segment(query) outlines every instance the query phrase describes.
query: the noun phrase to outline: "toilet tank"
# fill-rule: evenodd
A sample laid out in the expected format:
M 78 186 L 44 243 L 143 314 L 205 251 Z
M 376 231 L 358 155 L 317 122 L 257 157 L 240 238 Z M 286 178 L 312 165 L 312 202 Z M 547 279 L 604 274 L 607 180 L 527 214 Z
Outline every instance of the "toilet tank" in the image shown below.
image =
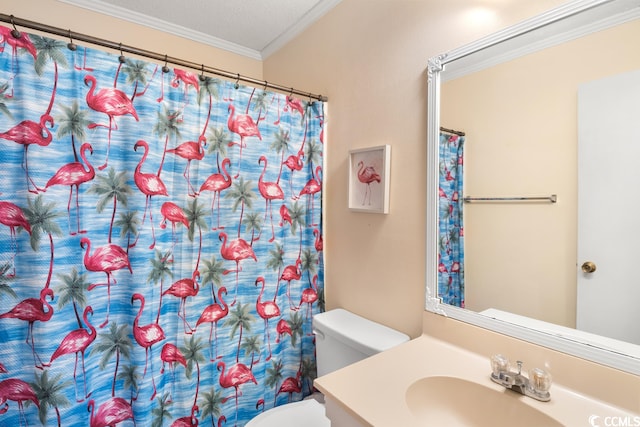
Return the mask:
M 409 336 L 378 323 L 369 320 L 343 309 L 334 309 L 314 316 L 312 321 L 314 334 L 316 335 L 316 355 L 318 376 L 324 375 L 410 340 Z

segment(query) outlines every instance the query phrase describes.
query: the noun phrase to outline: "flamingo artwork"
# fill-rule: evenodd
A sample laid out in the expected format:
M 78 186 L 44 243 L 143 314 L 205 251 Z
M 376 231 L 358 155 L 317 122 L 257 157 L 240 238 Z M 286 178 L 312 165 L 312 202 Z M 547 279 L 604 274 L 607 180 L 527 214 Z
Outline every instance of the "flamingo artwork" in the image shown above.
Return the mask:
M 195 297 L 199 291 L 199 285 L 196 279 L 200 277 L 199 271 L 194 271 L 191 278 L 183 278 L 173 283 L 167 290 L 162 293 L 163 296 L 170 295 L 180 298 L 180 302 L 178 310 L 178 317 L 183 320 L 184 333 L 188 334 L 192 334 L 194 330 L 189 324 L 186 317 L 186 299 L 189 297 Z
M 359 161 L 358 166 L 357 177 L 360 182 L 366 185 L 366 187 L 362 203 L 363 207 L 367 200 L 368 195 L 368 204 L 371 205 L 371 187 L 370 187 L 372 183 L 381 183 L 381 177 L 374 167 L 370 166 L 365 166 L 363 161 Z
M 271 220 L 272 236 L 269 242 L 273 242 L 275 239 L 272 210 L 272 200 L 284 200 L 284 194 L 280 186 L 275 182 L 268 182 L 263 180 L 267 167 L 267 159 L 265 156 L 261 156 L 258 162 L 259 164 L 264 163 L 263 170 L 259 178 L 258 183 L 259 192 L 265 200 L 265 215 L 264 219 L 266 222 L 266 216 L 268 212 Z
M 257 384 L 257 382 L 251 370 L 247 366 L 242 363 L 238 363 L 232 366 L 225 373 L 225 364 L 223 361 L 219 361 L 217 365 L 218 370 L 221 371 L 219 378 L 219 385 L 224 388 L 229 388 L 233 387 L 235 390 L 236 418 L 236 422 L 237 424 L 238 406 L 238 397 L 242 395 L 239 391 L 239 387 L 243 384 L 250 382 Z M 226 402 L 227 398 L 222 401 Z
M 291 281 L 298 280 L 302 277 L 302 273 L 300 268 L 301 260 L 297 258 L 295 265 L 290 265 L 286 266 L 278 281 L 287 281 L 287 294 L 290 304 L 292 308 L 294 307 L 291 298 L 290 289 L 291 285 Z
M 133 411 L 131 405 L 124 399 L 120 397 L 113 397 L 100 405 L 96 413 L 94 414 L 95 401 L 92 398 L 88 403 L 87 407 L 90 412 L 90 427 L 111 427 L 128 419 L 134 420 Z
M 316 302 L 318 299 L 317 287 L 317 283 L 318 275 L 314 275 L 312 282 L 312 287 L 306 288 L 302 291 L 300 302 L 296 310 L 299 310 L 303 303 L 307 305 L 308 309 L 307 310 L 306 318 L 308 319 L 310 315 L 311 311 L 312 304 Z
M 12 66 L 15 66 L 16 57 L 18 53 L 19 48 L 26 50 L 33 58 L 35 63 L 37 56 L 37 51 L 28 34 L 19 32 L 16 30 L 12 30 L 7 27 L 0 26 L 0 44 L 2 44 L 2 48 L 0 48 L 1 53 L 4 49 L 4 45 L 9 44 L 12 49 Z
M 20 425 L 22 425 L 23 418 L 26 426 L 27 424 L 24 414 L 24 402 L 32 401 L 39 410 L 40 406 L 40 403 L 35 392 L 31 386 L 23 380 L 16 378 L 11 378 L 0 381 L 0 405 L 4 405 L 4 407 L 0 409 L 0 414 L 6 413 L 8 409 L 8 400 L 17 402 L 20 415 Z
M 5 201 L 0 201 L 0 223 L 8 227 L 10 232 L 11 246 L 13 249 L 12 261 L 18 251 L 17 242 L 17 233 L 19 229 L 24 229 L 31 235 L 31 227 L 22 209 L 18 206 L 11 202 Z M 13 274 L 15 275 L 15 265 Z
M 189 222 L 187 217 L 184 211 L 181 207 L 176 204 L 172 202 L 164 202 L 161 207 L 160 211 L 163 218 L 159 226 L 163 229 L 166 228 L 166 223 L 167 221 L 171 222 L 172 228 L 172 237 L 175 246 L 175 232 L 177 224 L 182 223 L 188 230 L 189 226 Z
M 171 425 L 171 427 L 197 427 L 199 423 L 196 413 L 198 413 L 199 409 L 197 405 L 194 405 L 191 410 L 191 415 L 189 416 L 179 418 L 174 421 Z
M 75 360 L 73 376 L 76 390 L 76 401 L 81 402 L 89 396 L 86 385 L 85 356 L 85 352 L 88 347 L 95 339 L 97 335 L 95 327 L 88 321 L 88 314 L 93 314 L 93 310 L 91 306 L 87 306 L 84 310 L 83 315 L 83 320 L 85 324 L 90 330 L 88 332 L 85 328 L 80 328 L 72 331 L 65 336 L 58 347 L 51 356 L 50 361 L 46 366 L 50 366 L 53 361 L 62 356 L 68 354 L 75 353 Z M 84 383 L 84 399 L 77 399 L 77 379 L 76 379 L 78 360 L 78 354 L 80 354 L 82 359 L 82 367 Z
M 46 301 L 47 297 L 52 301 L 54 297 L 53 289 L 45 288 L 40 291 L 40 298 L 29 298 L 20 302 L 9 311 L 0 315 L 0 319 L 12 318 L 28 322 L 28 329 L 26 341 L 31 346 L 34 359 L 35 366 L 41 368 L 44 366 L 40 358 L 35 349 L 35 343 L 33 331 L 35 321 L 46 322 L 50 320 L 54 312 L 53 307 Z
M 217 351 L 218 351 L 217 340 L 217 323 L 223 318 L 228 315 L 229 310 L 228 306 L 223 299 L 222 294 L 227 294 L 227 290 L 224 286 L 219 288 L 218 293 L 218 300 L 221 302 L 208 305 L 202 313 L 196 324 L 196 328 L 201 324 L 206 323 L 210 323 L 209 345 L 210 349 L 212 347 L 211 342 L 212 336 L 215 328 L 215 346 L 214 344 L 216 354 L 215 359 L 211 355 L 211 361 L 217 360 L 219 357 Z
M 307 182 L 300 192 L 296 199 L 302 197 L 302 195 L 308 195 L 307 206 L 307 211 L 312 211 L 311 226 L 319 225 L 313 222 L 313 216 L 314 202 L 315 194 L 322 190 L 322 182 L 320 176 L 322 170 L 322 166 L 317 166 L 316 169 L 315 176 L 308 180 Z
M 236 265 L 235 270 L 225 270 L 223 274 L 228 274 L 232 272 L 236 272 L 236 288 L 233 302 L 231 303 L 232 307 L 235 304 L 237 296 L 238 280 L 238 275 L 241 270 L 240 261 L 249 258 L 253 258 L 257 263 L 257 258 L 251 246 L 244 239 L 240 238 L 232 240 L 227 243 L 227 235 L 225 232 L 221 232 L 218 237 L 223 243 L 220 249 L 221 255 L 224 259 L 235 261 Z
M 286 104 L 284 108 L 285 111 L 290 110 L 293 114 L 294 110 L 300 113 L 300 115 L 304 115 L 304 108 L 301 100 L 297 98 L 291 97 L 293 96 L 288 96 L 286 99 Z
M 28 191 L 32 193 L 37 193 L 43 190 L 35 184 L 29 174 L 28 159 L 28 149 L 30 145 L 48 146 L 52 140 L 52 135 L 49 128 L 53 128 L 54 124 L 53 118 L 49 114 L 45 114 L 40 117 L 39 122 L 28 120 L 24 120 L 5 132 L 0 132 L 0 139 L 8 140 L 23 145 L 24 149 L 23 162 L 23 167 L 25 171 Z
M 114 244 L 108 244 L 94 250 L 94 254 L 90 254 L 91 248 L 91 242 L 89 238 L 83 237 L 80 243 L 81 248 L 86 249 L 83 260 L 85 268 L 89 271 L 106 273 L 107 279 L 107 283 L 95 283 L 88 286 L 88 292 L 99 286 L 107 286 L 107 294 L 108 298 L 107 305 L 107 311 L 105 320 L 100 326 L 101 329 L 108 323 L 110 307 L 111 283 L 116 284 L 116 280 L 112 276 L 113 272 L 127 268 L 132 275 L 133 273 L 127 252 L 119 246 Z
M 265 284 L 265 279 L 261 276 L 256 279 L 255 284 L 257 287 L 260 282 L 261 284 L 261 290 L 259 295 L 256 301 L 256 310 L 259 316 L 264 320 L 265 326 L 265 334 L 266 334 L 269 352 L 269 355 L 266 359 L 267 361 L 271 359 L 272 355 L 271 351 L 269 331 L 268 323 L 269 319 L 280 316 L 281 312 L 277 304 L 273 301 L 262 301 L 262 297 L 264 292 Z
M 168 364 L 174 374 L 174 369 L 177 364 L 180 364 L 186 368 L 186 360 L 184 356 L 180 351 L 174 344 L 170 343 L 165 343 L 161 350 L 161 354 L 162 366 L 160 372 L 163 375 L 165 368 L 165 364 Z
M 188 92 L 189 86 L 193 86 L 197 94 L 199 91 L 199 77 L 195 74 L 182 69 L 174 68 L 174 77 L 171 82 L 171 86 L 175 88 L 179 86 L 180 82 L 184 82 L 184 99 L 185 103 L 188 102 Z
M 175 382 L 175 368 L 178 364 L 183 366 L 186 370 L 187 366 L 187 362 L 186 359 L 177 346 L 171 343 L 165 343 L 162 348 L 160 357 L 162 361 L 162 366 L 160 370 L 160 374 L 164 374 L 165 368 L 165 364 L 168 364 L 172 374 L 173 380 L 170 385 L 172 395 L 174 390 Z
M 9 227 L 12 239 L 16 239 L 17 228 L 20 227 L 26 230 L 31 235 L 31 227 L 24 214 L 23 210 L 18 206 L 13 203 L 5 201 L 0 201 L 0 223 Z
M 190 176 L 190 165 L 192 160 L 202 160 L 205 154 L 206 138 L 201 136 L 198 142 L 190 141 L 184 142 L 176 147 L 165 151 L 168 153 L 173 153 L 182 158 L 187 160 L 187 164 L 184 171 L 183 176 L 186 180 L 188 184 L 189 194 L 191 196 L 196 196 L 196 193 L 191 183 Z
M 131 101 L 127 95 L 119 89 L 113 88 L 104 88 L 95 93 L 97 83 L 95 77 L 91 75 L 86 75 L 83 82 L 90 87 L 87 93 L 86 98 L 87 105 L 93 110 L 107 115 L 109 119 L 108 125 L 94 123 L 88 126 L 91 128 L 100 127 L 108 127 L 108 142 L 106 154 L 105 163 L 98 168 L 102 171 L 107 166 L 110 147 L 112 129 L 117 131 L 118 127 L 114 117 L 119 116 L 131 115 L 137 122 L 139 119 L 137 113 Z
M 50 178 L 45 187 L 45 190 L 55 185 L 64 185 L 70 187 L 69 197 L 67 209 L 68 213 L 69 229 L 71 228 L 70 223 L 70 209 L 74 186 L 76 190 L 76 205 L 77 233 L 87 233 L 86 230 L 80 230 L 79 192 L 79 188 L 80 184 L 93 180 L 95 176 L 95 171 L 93 167 L 87 160 L 86 155 L 86 150 L 93 154 L 93 147 L 88 143 L 83 143 L 80 149 L 80 154 L 84 164 L 77 162 L 69 163 L 63 166 Z M 75 233 L 70 232 L 71 235 L 75 235 Z M 85 164 L 87 169 L 85 171 Z
M 212 225 L 212 230 L 223 229 L 224 227 L 220 225 L 220 200 L 221 192 L 231 186 L 232 182 L 231 177 L 226 168 L 230 165 L 230 159 L 228 158 L 223 159 L 221 167 L 222 173 L 216 173 L 209 176 L 201 186 L 199 190 L 198 195 L 204 191 L 209 191 L 213 192 L 213 196 L 211 205 Z M 217 200 L 217 225 L 213 228 L 213 216 L 214 206 Z
M 321 231 L 318 229 L 314 229 L 313 232 L 314 238 L 315 236 L 314 246 L 317 252 L 320 254 L 323 252 L 323 237 Z M 318 259 L 319 263 L 320 259 Z
M 143 374 L 143 380 L 146 375 L 149 357 L 149 353 L 153 345 L 165 339 L 165 334 L 161 326 L 156 323 L 151 323 L 143 326 L 139 326 L 139 320 L 144 309 L 145 301 L 144 296 L 136 292 L 132 297 L 131 302 L 140 301 L 140 308 L 134 320 L 133 329 L 133 334 L 136 341 L 139 345 L 145 349 L 145 366 Z M 152 377 L 153 391 L 150 400 L 154 400 L 156 393 L 156 387 L 152 371 Z
M 289 210 L 285 204 L 284 204 L 280 207 L 279 211 L 281 219 L 278 225 L 282 227 L 285 223 L 288 223 L 291 227 L 292 223 L 292 218 L 291 218 Z
M 238 170 L 234 178 L 238 177 L 240 173 L 240 166 L 242 158 L 242 151 L 245 146 L 245 138 L 256 136 L 260 141 L 262 138 L 258 126 L 250 115 L 246 114 L 241 114 L 235 115 L 235 108 L 233 104 L 229 104 L 228 109 L 229 115 L 227 124 L 230 131 L 240 136 L 240 142 L 230 142 L 228 146 L 239 145 L 240 149 L 238 165 Z
M 142 173 L 141 170 L 143 164 L 147 158 L 149 150 L 148 142 L 139 139 L 134 146 L 135 152 L 140 146 L 145 150 L 134 172 L 134 181 L 139 190 L 144 194 L 146 198 L 142 223 L 143 225 L 148 211 L 150 217 L 152 236 L 153 241 L 149 248 L 152 249 L 155 247 L 155 236 L 152 211 L 150 205 L 151 197 L 159 195 L 164 196 L 168 196 L 168 192 L 164 183 L 159 176 L 151 173 Z
M 276 343 L 279 343 L 283 335 L 288 334 L 286 335 L 292 336 L 292 330 L 288 322 L 284 319 L 280 319 L 277 324 L 276 327 L 276 331 L 278 335 L 277 340 L 276 338 Z
M 292 184 L 293 173 L 296 171 L 300 171 L 304 165 L 304 163 L 302 159 L 304 155 L 304 150 L 300 149 L 296 155 L 292 155 L 287 158 L 283 163 L 290 171 L 289 178 L 289 186 L 291 194 L 294 194 L 293 189 L 293 182 Z
M 298 371 L 295 378 L 293 377 L 288 377 L 284 380 L 279 389 L 277 393 L 278 394 L 284 393 L 288 393 L 288 400 L 289 404 L 292 400 L 293 393 L 301 393 L 302 390 L 300 378 L 302 372 Z

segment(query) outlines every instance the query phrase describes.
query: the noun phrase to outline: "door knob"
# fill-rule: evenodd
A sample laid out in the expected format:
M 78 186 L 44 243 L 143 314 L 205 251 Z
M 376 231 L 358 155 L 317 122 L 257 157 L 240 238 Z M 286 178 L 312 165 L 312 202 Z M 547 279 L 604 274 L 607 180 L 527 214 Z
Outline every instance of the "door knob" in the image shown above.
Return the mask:
M 587 261 L 582 264 L 581 268 L 584 273 L 592 273 L 596 271 L 596 264 L 590 261 Z

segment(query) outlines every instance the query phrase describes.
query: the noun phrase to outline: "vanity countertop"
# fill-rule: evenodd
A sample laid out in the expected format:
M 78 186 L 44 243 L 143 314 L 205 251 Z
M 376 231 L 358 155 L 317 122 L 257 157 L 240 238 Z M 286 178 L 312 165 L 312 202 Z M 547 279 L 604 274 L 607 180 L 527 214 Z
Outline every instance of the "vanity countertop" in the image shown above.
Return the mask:
M 415 381 L 425 377 L 440 376 L 455 377 L 480 384 L 503 393 L 514 393 L 490 381 L 490 366 L 488 358 L 429 335 L 423 335 L 401 345 L 337 371 L 316 379 L 314 384 L 326 396 L 328 401 L 333 400 L 345 411 L 364 425 L 380 427 L 407 427 L 428 425 L 428 420 L 418 418 L 411 412 L 405 396 L 407 391 Z M 621 417 L 629 425 L 640 425 L 640 415 L 581 394 L 554 382 L 551 388 L 551 402 L 540 402 L 528 397 L 516 395 L 524 403 L 546 414 L 564 425 L 600 425 L 592 423 L 607 417 Z M 459 408 L 472 414 L 476 411 L 486 411 L 488 408 L 474 407 L 474 401 L 461 401 Z M 628 390 L 638 396 L 638 390 Z

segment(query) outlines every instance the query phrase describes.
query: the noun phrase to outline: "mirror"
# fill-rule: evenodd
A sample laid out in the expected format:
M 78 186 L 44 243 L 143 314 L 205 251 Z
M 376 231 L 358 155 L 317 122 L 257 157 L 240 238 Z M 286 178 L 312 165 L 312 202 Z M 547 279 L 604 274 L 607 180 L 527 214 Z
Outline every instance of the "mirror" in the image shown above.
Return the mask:
M 640 50 L 629 41 L 640 40 L 640 0 L 577 0 L 467 45 L 430 59 L 428 65 L 429 91 L 428 106 L 427 231 L 426 310 L 444 315 L 635 374 L 640 374 L 640 345 L 613 337 L 575 329 L 578 306 L 578 280 L 582 275 L 578 263 L 578 99 L 579 87 L 585 83 L 640 68 Z M 439 136 L 441 127 L 466 132 L 464 163 L 464 197 L 531 197 L 537 200 L 497 201 L 464 204 L 465 274 L 465 308 L 445 304 L 438 293 L 439 241 Z M 616 37 L 625 42 L 605 45 Z M 543 93 L 553 94 L 552 98 L 540 98 Z M 601 291 L 598 296 L 601 300 L 607 295 Z

